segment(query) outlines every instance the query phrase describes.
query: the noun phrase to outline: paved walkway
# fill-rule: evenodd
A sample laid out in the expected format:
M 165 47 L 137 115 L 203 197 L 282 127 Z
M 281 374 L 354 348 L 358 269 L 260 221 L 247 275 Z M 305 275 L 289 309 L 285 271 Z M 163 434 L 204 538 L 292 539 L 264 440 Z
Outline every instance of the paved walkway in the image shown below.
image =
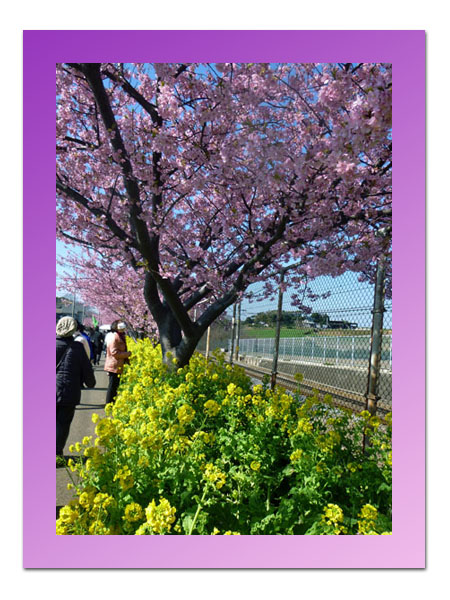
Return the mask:
M 103 357 L 99 366 L 94 366 L 94 371 L 96 379 L 96 384 L 95 388 L 82 390 L 81 401 L 80 405 L 76 409 L 74 418 L 72 422 L 69 436 L 64 451 L 64 456 L 67 457 L 79 455 L 79 453 L 69 453 L 69 446 L 81 441 L 83 437 L 93 435 L 95 438 L 95 424 L 91 422 L 93 413 L 97 413 L 101 417 L 105 416 L 104 408 L 108 383 L 108 377 L 107 373 L 103 371 L 104 359 Z M 67 490 L 67 483 L 71 482 L 70 475 L 74 476 L 74 473 L 68 473 L 66 468 L 56 468 L 56 512 L 57 516 L 61 507 L 68 503 L 73 496 L 73 491 Z

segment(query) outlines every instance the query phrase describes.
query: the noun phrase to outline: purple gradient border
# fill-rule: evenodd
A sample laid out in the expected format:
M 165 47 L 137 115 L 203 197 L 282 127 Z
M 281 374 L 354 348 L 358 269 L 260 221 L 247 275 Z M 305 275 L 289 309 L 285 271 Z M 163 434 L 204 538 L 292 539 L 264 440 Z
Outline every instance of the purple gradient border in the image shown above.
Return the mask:
M 23 563 L 25 568 L 423 568 L 425 564 L 425 31 L 353 31 L 24 31 L 24 351 L 23 496 Z M 394 224 L 394 366 L 393 393 L 395 405 L 393 451 L 394 463 L 393 536 L 59 536 L 55 535 L 54 404 L 55 212 L 54 172 L 55 164 L 55 62 L 94 62 L 186 62 L 205 61 L 282 62 L 389 62 L 393 64 Z M 29 332 L 35 331 L 36 315 L 44 326 L 40 330 L 38 347 Z

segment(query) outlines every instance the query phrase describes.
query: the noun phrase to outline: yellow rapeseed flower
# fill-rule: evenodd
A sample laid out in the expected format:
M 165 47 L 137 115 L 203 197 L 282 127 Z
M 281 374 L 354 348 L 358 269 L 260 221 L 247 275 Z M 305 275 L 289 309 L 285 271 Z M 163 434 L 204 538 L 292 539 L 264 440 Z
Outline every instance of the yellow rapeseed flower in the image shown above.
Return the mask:
M 120 469 L 119 469 L 113 479 L 114 481 L 118 480 L 121 487 L 125 491 L 133 487 L 134 483 L 134 479 L 130 469 L 128 466 L 126 466 Z
M 358 522 L 358 533 L 365 535 L 377 535 L 375 531 L 375 526 L 378 514 L 377 510 L 373 505 L 367 504 L 363 506 L 359 515 L 360 519 Z
M 296 434 L 308 434 L 312 432 L 313 431 L 313 427 L 310 421 L 306 418 L 300 418 L 298 421 L 296 430 L 295 431 Z
M 133 502 L 128 504 L 125 508 L 124 514 L 122 518 L 124 521 L 132 523 L 138 521 L 142 520 L 144 517 L 144 511 L 141 505 L 135 502 Z
M 111 419 L 105 418 L 98 421 L 95 430 L 96 434 L 101 441 L 105 441 L 108 440 L 115 430 L 115 427 Z
M 62 523 L 66 524 L 70 524 L 74 522 L 79 516 L 78 510 L 74 509 L 70 506 L 66 505 L 61 508 L 59 514 L 59 518 L 58 520 Z
M 237 388 L 237 387 L 234 383 L 230 383 L 227 387 L 227 393 L 229 396 L 233 396 Z
M 337 535 L 341 533 L 345 533 L 346 529 L 343 527 L 342 523 L 344 519 L 343 511 L 339 506 L 335 504 L 329 503 L 325 508 L 321 519 L 323 524 L 329 526 L 333 527 L 333 534 Z
M 299 449 L 296 449 L 290 456 L 290 458 L 291 462 L 295 462 L 301 459 L 301 458 L 303 454 L 303 450 Z
M 205 466 L 204 477 L 206 480 L 214 485 L 217 489 L 221 489 L 225 485 L 226 481 L 226 474 L 224 473 L 217 467 L 211 463 L 209 463 Z
M 217 415 L 220 410 L 220 406 L 216 401 L 212 400 L 208 400 L 208 401 L 204 403 L 204 410 L 207 415 L 208 416 L 213 417 Z
M 158 534 L 162 534 L 169 532 L 175 520 L 175 516 L 176 508 L 171 506 L 168 500 L 161 497 L 158 506 L 153 499 L 145 510 L 147 524 L 153 533 Z
M 190 405 L 186 404 L 184 404 L 178 409 L 177 414 L 178 419 L 181 424 L 187 424 L 191 422 L 194 418 L 195 416 L 195 411 Z

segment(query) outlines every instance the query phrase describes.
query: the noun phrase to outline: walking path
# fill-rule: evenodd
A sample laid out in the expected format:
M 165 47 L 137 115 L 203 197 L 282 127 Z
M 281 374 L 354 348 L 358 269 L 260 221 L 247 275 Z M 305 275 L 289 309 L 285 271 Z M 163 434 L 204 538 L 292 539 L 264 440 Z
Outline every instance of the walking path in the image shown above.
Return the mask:
M 95 388 L 82 390 L 80 405 L 76 408 L 75 415 L 71 425 L 70 432 L 64 451 L 64 456 L 67 458 L 81 455 L 77 452 L 69 453 L 69 446 L 81 441 L 83 437 L 93 435 L 95 438 L 95 425 L 92 421 L 92 416 L 95 412 L 101 417 L 105 416 L 104 408 L 108 383 L 108 377 L 107 372 L 103 371 L 104 359 L 102 358 L 99 366 L 94 366 L 94 371 L 96 379 L 96 384 Z M 74 473 L 68 473 L 66 468 L 62 467 L 56 469 L 56 514 L 58 517 L 59 509 L 70 501 L 74 496 L 73 491 L 67 490 L 67 485 L 71 480 L 70 475 L 74 476 Z

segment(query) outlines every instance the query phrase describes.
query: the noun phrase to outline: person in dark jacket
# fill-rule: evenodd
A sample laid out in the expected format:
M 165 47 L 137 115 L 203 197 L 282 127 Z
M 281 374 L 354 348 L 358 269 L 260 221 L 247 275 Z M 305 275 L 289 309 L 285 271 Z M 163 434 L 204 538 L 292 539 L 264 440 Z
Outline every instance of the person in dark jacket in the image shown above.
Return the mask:
M 77 320 L 75 320 L 77 325 L 77 330 L 74 334 L 74 340 L 82 343 L 84 347 L 88 357 L 91 362 L 94 360 L 94 347 L 92 343 L 91 339 L 84 326 Z
M 96 326 L 91 338 L 92 343 L 94 347 L 94 365 L 99 365 L 104 343 L 104 339 L 103 335 L 98 326 Z
M 68 437 L 76 406 L 80 403 L 81 395 L 81 388 L 83 384 L 90 388 L 94 388 L 96 381 L 91 364 L 81 343 L 73 339 L 73 335 L 77 329 L 77 322 L 71 317 L 63 317 L 58 322 L 56 328 L 56 446 L 56 455 L 61 457 Z

